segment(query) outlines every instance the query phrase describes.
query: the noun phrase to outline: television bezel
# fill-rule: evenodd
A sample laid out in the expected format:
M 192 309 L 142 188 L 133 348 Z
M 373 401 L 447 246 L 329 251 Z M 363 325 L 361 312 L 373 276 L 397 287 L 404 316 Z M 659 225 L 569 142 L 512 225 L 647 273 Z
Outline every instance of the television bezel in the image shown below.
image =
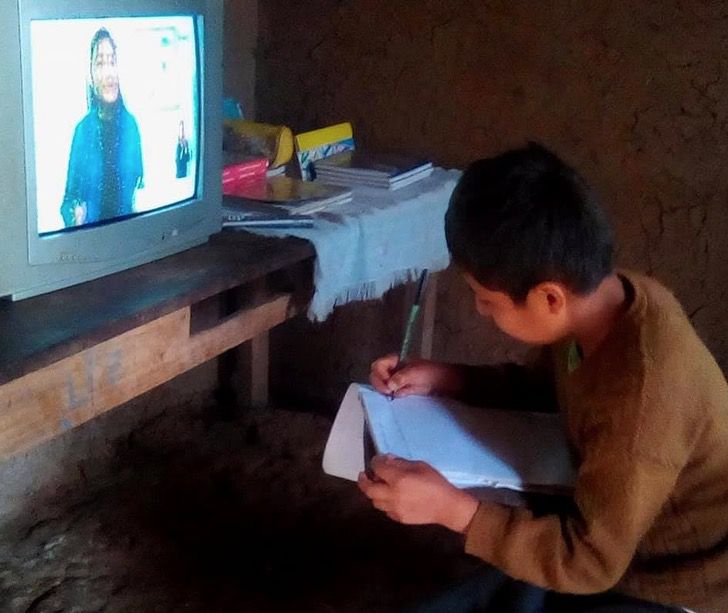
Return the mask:
M 9 295 L 15 299 L 31 296 L 121 270 L 177 252 L 205 241 L 221 227 L 221 185 L 222 15 L 222 0 L 127 0 L 117 3 L 106 0 L 17 0 L 17 16 L 21 99 L 23 124 L 22 163 L 22 185 L 8 191 L 23 194 L 26 267 L 19 261 L 22 257 L 16 248 L 14 269 L 6 271 L 0 263 L 0 296 Z M 193 15 L 196 34 L 198 61 L 199 157 L 195 195 L 188 200 L 103 224 L 83 226 L 73 230 L 39 234 L 37 225 L 35 155 L 30 28 L 31 21 L 37 19 L 98 19 L 128 17 L 176 16 Z M 0 203 L 0 210 L 11 209 L 10 203 Z M 0 235 L 0 239 L 13 241 L 12 237 Z

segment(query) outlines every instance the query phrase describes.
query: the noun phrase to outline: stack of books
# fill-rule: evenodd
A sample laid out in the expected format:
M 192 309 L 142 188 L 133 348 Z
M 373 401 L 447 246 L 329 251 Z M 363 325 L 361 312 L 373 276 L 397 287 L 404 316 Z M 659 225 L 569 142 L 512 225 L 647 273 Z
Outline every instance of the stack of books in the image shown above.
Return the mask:
M 277 176 L 271 178 L 265 177 L 257 181 L 243 183 L 232 193 L 226 193 L 223 202 L 223 226 L 268 226 L 273 227 L 311 225 L 311 215 L 351 201 L 352 197 L 351 190 L 343 187 L 304 181 L 286 176 Z
M 390 154 L 372 153 L 359 150 L 352 150 L 343 152 L 315 161 L 314 166 L 317 181 L 333 185 L 351 186 L 355 184 L 394 190 L 416 182 L 430 175 L 434 168 L 430 161 L 399 154 Z
M 296 153 L 296 158 L 302 179 L 309 181 L 314 179 L 313 165 L 316 161 L 344 151 L 353 150 L 355 146 L 352 125 L 348 122 L 337 124 L 299 134 L 294 137 Z
M 284 207 L 270 203 L 251 200 L 234 196 L 227 196 L 223 195 L 223 227 L 240 228 L 289 228 L 312 227 L 314 219 L 309 215 L 297 214 Z

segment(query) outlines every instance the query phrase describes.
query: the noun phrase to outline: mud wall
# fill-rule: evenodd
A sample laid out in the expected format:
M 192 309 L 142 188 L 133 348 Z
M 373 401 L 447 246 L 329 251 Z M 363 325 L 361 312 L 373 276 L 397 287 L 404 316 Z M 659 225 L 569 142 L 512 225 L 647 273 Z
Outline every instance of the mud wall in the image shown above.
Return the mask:
M 343 120 L 352 121 L 358 143 L 375 149 L 422 153 L 444 166 L 462 167 L 470 161 L 531 140 L 543 142 L 581 170 L 598 191 L 615 225 L 619 243 L 618 264 L 650 273 L 672 287 L 725 371 L 728 367 L 728 175 L 724 168 L 728 141 L 728 82 L 727 78 L 728 5 L 721 2 L 554 2 L 459 0 L 389 1 L 377 0 L 289 2 L 269 0 L 259 5 L 256 99 L 258 117 L 303 130 Z M 435 354 L 443 359 L 488 360 L 508 351 L 491 327 L 477 319 L 463 284 L 447 272 L 440 284 Z M 356 349 L 348 358 L 339 355 L 339 371 L 360 372 L 362 362 L 378 352 L 381 334 L 360 334 L 356 307 L 345 307 L 334 322 L 310 330 L 315 335 L 349 334 Z

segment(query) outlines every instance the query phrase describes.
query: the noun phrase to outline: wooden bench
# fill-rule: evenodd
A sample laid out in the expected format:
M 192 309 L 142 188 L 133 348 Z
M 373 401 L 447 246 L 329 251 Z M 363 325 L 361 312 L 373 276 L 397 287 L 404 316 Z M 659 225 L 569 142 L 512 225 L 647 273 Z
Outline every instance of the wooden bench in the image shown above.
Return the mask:
M 306 308 L 311 295 L 314 249 L 310 243 L 295 238 L 281 239 L 259 237 L 243 232 L 224 232 L 212 237 L 209 243 L 145 265 L 59 291 L 18 302 L 0 301 L 0 459 L 15 455 L 99 415 L 204 362 L 249 341 L 252 356 L 249 362 L 250 390 L 248 402 L 261 405 L 267 398 L 268 354 L 267 331 Z M 230 360 L 221 370 L 230 370 Z

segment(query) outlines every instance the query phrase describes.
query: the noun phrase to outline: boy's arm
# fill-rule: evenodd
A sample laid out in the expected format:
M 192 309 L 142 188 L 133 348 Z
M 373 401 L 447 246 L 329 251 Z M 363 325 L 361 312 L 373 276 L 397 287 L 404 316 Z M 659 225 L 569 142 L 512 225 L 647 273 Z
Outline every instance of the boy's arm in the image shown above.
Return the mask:
M 574 593 L 596 593 L 613 587 L 623 575 L 634 555 L 639 542 L 650 527 L 671 493 L 680 470 L 665 461 L 643 455 L 625 453 L 623 448 L 614 448 L 606 437 L 602 444 L 595 445 L 580 467 L 575 492 L 576 511 L 569 515 L 549 515 L 538 517 L 526 509 L 506 507 L 489 503 L 481 503 L 466 531 L 466 551 L 498 567 L 510 576 L 551 590 Z
M 496 365 L 476 366 L 460 365 L 463 383 L 458 398 L 471 405 L 497 407 L 532 411 L 553 412 L 557 410 L 557 404 L 550 348 L 541 348 L 532 360 L 525 364 L 505 363 Z
M 384 394 L 392 394 L 398 397 L 412 394 L 448 396 L 476 405 L 537 411 L 552 411 L 556 409 L 553 372 L 550 349 L 542 349 L 536 358 L 526 365 L 506 364 L 491 366 L 473 366 L 443 363 L 426 360 L 412 360 L 402 365 L 397 354 L 391 354 L 378 359 L 371 366 L 370 381 L 374 388 Z

